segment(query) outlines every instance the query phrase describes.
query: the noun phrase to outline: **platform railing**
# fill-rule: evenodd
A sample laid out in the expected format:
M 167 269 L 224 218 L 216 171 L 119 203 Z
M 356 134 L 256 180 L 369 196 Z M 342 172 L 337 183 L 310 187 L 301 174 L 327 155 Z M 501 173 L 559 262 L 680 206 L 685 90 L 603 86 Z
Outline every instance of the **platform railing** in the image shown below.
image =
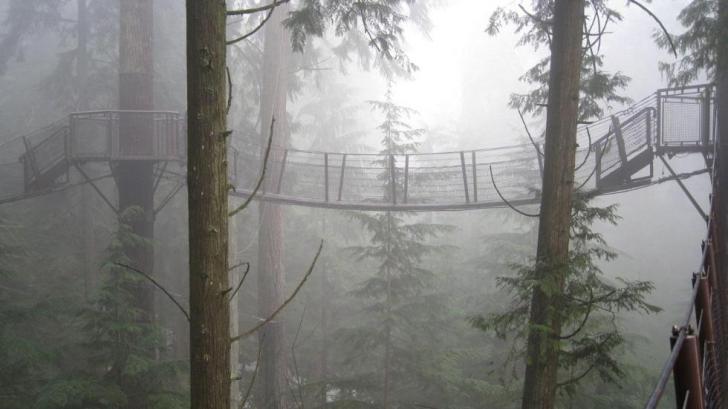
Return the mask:
M 718 204 L 716 168 L 719 160 L 715 143 L 713 143 L 711 175 L 713 190 L 711 197 L 711 211 L 707 221 L 707 231 L 705 240 L 701 243 L 702 255 L 696 272 L 690 277 L 692 283 L 688 306 L 681 321 L 673 327 L 670 336 L 671 354 L 664 364 L 656 385 L 644 409 L 655 409 L 665 394 L 670 379 L 672 378 L 675 390 L 676 405 L 677 409 L 694 409 L 723 408 L 728 403 L 723 395 L 726 365 L 728 361 L 728 343 L 726 343 L 726 302 L 726 278 L 722 276 L 724 262 L 721 255 L 721 238 L 717 216 Z

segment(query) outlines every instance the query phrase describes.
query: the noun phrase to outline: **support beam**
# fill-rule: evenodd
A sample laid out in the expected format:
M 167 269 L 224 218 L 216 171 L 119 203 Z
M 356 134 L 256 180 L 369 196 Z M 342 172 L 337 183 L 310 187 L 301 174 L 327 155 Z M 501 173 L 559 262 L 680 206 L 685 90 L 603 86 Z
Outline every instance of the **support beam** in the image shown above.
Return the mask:
M 658 155 L 666 168 L 674 178 L 680 187 L 686 195 L 692 204 L 704 220 L 709 220 L 707 215 L 687 188 L 683 182 L 672 168 L 664 157 L 664 155 Z

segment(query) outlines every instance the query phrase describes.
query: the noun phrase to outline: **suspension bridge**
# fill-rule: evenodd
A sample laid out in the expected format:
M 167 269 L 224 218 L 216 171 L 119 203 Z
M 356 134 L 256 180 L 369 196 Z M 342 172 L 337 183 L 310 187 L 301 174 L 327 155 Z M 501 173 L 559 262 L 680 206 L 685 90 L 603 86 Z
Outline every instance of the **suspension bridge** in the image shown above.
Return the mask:
M 691 277 L 693 283 L 689 310 L 680 324 L 674 328 L 671 342 L 673 349 L 646 408 L 656 408 L 672 374 L 679 408 L 701 408 L 724 407 L 721 391 L 727 387 L 722 369 L 728 366 L 728 347 L 723 340 L 728 334 L 722 305 L 728 305 L 728 296 L 719 290 L 727 285 L 719 275 L 719 245 L 714 202 L 709 212 L 704 212 L 681 181 L 687 176 L 715 171 L 716 110 L 714 85 L 706 84 L 679 88 L 662 89 L 626 109 L 592 123 L 579 125 L 575 187 L 600 194 L 638 189 L 663 181 L 655 178 L 655 161 L 659 159 L 696 208 L 709 222 L 708 235 L 703 244 L 703 256 L 697 273 Z M 310 151 L 272 147 L 267 160 L 260 146 L 229 150 L 228 165 L 232 197 L 311 207 L 377 211 L 436 211 L 538 205 L 543 171 L 542 141 L 531 139 L 531 143 L 497 148 L 450 152 L 391 155 Z M 159 200 L 158 210 L 185 186 L 186 122 L 184 116 L 174 112 L 106 110 L 74 113 L 60 121 L 31 133 L 12 138 L 0 145 L 0 204 L 15 202 L 89 183 L 113 209 L 115 204 L 98 185 L 101 179 L 112 177 L 116 164 L 123 161 L 154 162 L 157 180 L 155 189 L 163 178 L 176 181 L 176 185 Z M 668 158 L 681 153 L 701 154 L 705 159 L 705 168 L 686 174 L 674 173 Z M 108 173 L 95 174 L 87 167 L 91 163 L 108 165 Z M 254 189 L 265 165 L 266 190 Z M 119 138 L 128 134 L 141 136 L 131 140 Z

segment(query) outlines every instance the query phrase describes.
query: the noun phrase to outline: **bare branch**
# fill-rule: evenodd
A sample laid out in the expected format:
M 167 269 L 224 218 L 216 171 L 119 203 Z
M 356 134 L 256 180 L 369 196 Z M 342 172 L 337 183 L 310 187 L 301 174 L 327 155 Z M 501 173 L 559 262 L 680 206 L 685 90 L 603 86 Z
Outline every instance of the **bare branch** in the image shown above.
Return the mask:
M 243 15 L 252 14 L 273 9 L 282 4 L 289 2 L 291 0 L 276 0 L 271 3 L 267 5 L 253 8 L 226 11 L 226 15 L 229 16 Z
M 312 273 L 322 251 L 324 242 L 325 241 L 321 240 L 319 248 L 309 268 L 301 281 L 290 296 L 267 318 L 249 330 L 248 330 L 241 334 L 231 338 L 231 344 L 243 338 L 245 338 L 253 334 L 266 325 L 275 319 L 275 318 L 296 296 Z
M 653 18 L 658 24 L 662 30 L 665 35 L 676 58 L 678 58 L 678 53 L 672 38 L 667 30 L 659 18 L 650 10 L 645 6 L 636 0 L 627 0 L 631 3 L 634 4 L 640 8 Z
M 178 308 L 185 316 L 188 322 L 190 321 L 190 315 L 182 305 L 176 300 L 172 294 L 168 291 L 159 283 L 155 280 L 149 275 L 142 271 L 134 267 L 121 263 L 113 263 L 116 265 L 124 268 L 141 275 L 162 291 Z
M 230 296 L 230 301 L 232 301 L 242 286 L 250 271 L 250 264 L 246 262 L 247 263 L 242 263 L 246 265 L 246 269 L 241 279 L 236 287 Z
M 225 69 L 226 69 L 226 73 L 228 85 L 228 96 L 227 101 L 226 114 L 229 114 L 232 104 L 232 94 L 233 88 L 229 66 L 226 66 Z
M 517 111 L 519 115 L 526 132 L 530 140 L 537 152 L 539 156 L 543 157 L 544 156 L 539 147 L 532 136 L 532 135 L 519 108 Z
M 518 209 L 511 204 L 501 193 L 496 184 L 493 174 L 492 169 L 492 165 L 489 165 L 491 179 L 494 189 L 495 187 L 496 192 L 503 202 L 514 211 L 524 216 L 529 217 L 535 218 L 540 217 L 540 213 L 534 214 L 527 213 Z
M 271 150 L 273 142 L 274 135 L 274 131 L 275 117 L 272 117 L 270 127 L 269 139 L 264 156 L 262 169 L 258 180 L 254 189 L 251 193 L 249 197 L 245 201 L 245 202 L 229 213 L 230 218 L 245 209 L 252 201 L 257 194 L 262 185 L 265 178 L 266 171 Z
M 256 360 L 256 364 L 251 378 L 250 383 L 249 383 L 242 401 L 238 409 L 243 409 L 249 399 L 258 374 L 262 353 L 263 339 L 259 340 L 258 351 Z
M 232 45 L 244 40 L 255 34 L 255 33 L 259 31 L 272 16 L 276 8 L 279 3 L 274 3 L 265 17 L 255 28 L 246 34 L 232 40 L 226 41 L 226 45 Z
M 591 152 L 592 138 L 588 127 L 586 127 L 586 129 L 588 140 L 588 148 L 587 153 L 581 164 L 575 168 L 575 172 L 580 170 L 586 163 L 587 162 Z

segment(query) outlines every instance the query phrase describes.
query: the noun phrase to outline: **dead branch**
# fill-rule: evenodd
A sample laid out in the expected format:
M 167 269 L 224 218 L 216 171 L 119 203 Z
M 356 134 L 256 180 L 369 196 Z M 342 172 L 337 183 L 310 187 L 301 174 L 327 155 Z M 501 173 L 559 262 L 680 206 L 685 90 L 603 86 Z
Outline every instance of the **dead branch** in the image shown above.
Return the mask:
M 662 30 L 665 35 L 676 58 L 678 58 L 678 53 L 672 38 L 667 30 L 659 18 L 648 8 L 636 0 L 627 0 L 631 3 L 634 4 L 640 8 L 644 11 L 656 21 Z
M 286 307 L 296 296 L 312 273 L 318 260 L 323 248 L 324 241 L 322 239 L 320 245 L 312 262 L 304 276 L 291 295 L 267 318 L 248 330 L 239 335 L 232 337 L 230 342 L 233 343 L 243 338 L 250 336 L 269 323 L 274 320 L 279 313 L 286 308 Z
M 229 65 L 224 68 L 226 69 L 226 73 L 228 85 L 228 96 L 227 101 L 226 114 L 229 114 L 232 104 L 232 95 L 233 87 Z
M 238 409 L 243 409 L 249 399 L 258 374 L 262 354 L 263 338 L 259 342 L 256 363 L 250 382 L 247 387 L 246 392 L 240 405 Z
M 226 45 L 232 45 L 244 40 L 248 38 L 258 32 L 266 23 L 272 16 L 274 12 L 276 7 L 282 3 L 274 2 L 269 9 L 269 11 L 265 17 L 254 29 L 247 33 L 239 37 L 232 40 L 226 41 Z
M 229 301 L 231 302 L 239 291 L 248 275 L 250 271 L 250 264 L 246 262 L 247 263 L 242 263 L 246 265 L 246 269 L 241 279 L 236 287 L 230 296 Z
M 262 169 L 258 180 L 254 189 L 244 203 L 229 213 L 229 217 L 233 216 L 245 209 L 252 201 L 257 194 L 262 185 L 265 178 L 266 171 L 272 146 L 273 142 L 274 135 L 274 131 L 275 117 L 272 117 L 270 127 L 269 139 L 264 156 Z
M 226 15 L 229 16 L 252 14 L 264 11 L 273 9 L 282 4 L 289 2 L 291 0 L 276 0 L 271 3 L 267 5 L 253 8 L 226 11 Z
M 587 153 L 584 158 L 581 164 L 575 168 L 575 172 L 580 170 L 586 163 L 587 162 L 591 152 L 592 138 L 588 127 L 586 127 L 586 129 L 588 140 L 588 148 Z
M 166 288 L 159 283 L 146 273 L 134 267 L 121 263 L 113 263 L 116 265 L 124 268 L 141 275 L 148 280 L 165 294 L 178 308 L 185 316 L 188 322 L 190 321 L 190 315 L 186 310 L 174 297 Z
M 544 156 L 542 152 L 532 136 L 532 135 L 519 108 L 517 111 L 520 117 L 521 121 L 530 140 L 532 144 L 537 152 L 539 156 L 543 157 Z

